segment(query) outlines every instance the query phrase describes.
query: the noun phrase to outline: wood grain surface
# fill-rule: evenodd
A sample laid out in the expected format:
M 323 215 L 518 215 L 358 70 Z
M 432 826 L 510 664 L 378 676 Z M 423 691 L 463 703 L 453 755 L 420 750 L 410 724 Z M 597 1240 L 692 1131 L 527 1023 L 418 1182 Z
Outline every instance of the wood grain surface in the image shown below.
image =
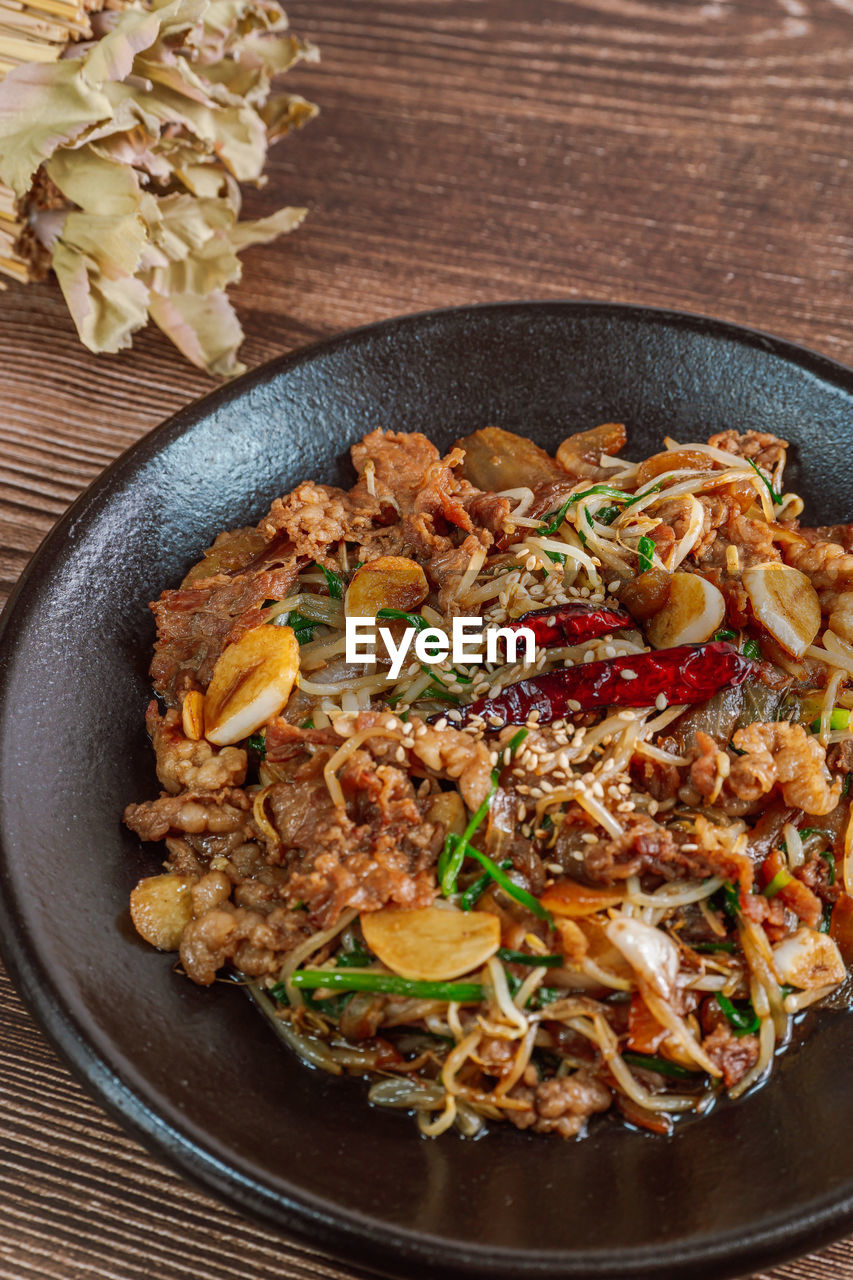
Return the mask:
M 321 44 L 323 64 L 291 73 L 291 87 L 320 102 L 322 117 L 274 152 L 268 187 L 246 197 L 249 217 L 288 201 L 312 207 L 305 228 L 277 245 L 247 253 L 243 281 L 234 293 L 248 335 L 243 355 L 249 365 L 350 326 L 403 312 L 480 300 L 576 297 L 642 302 L 690 309 L 761 327 L 853 364 L 853 166 L 853 0 L 312 0 L 289 5 L 293 27 Z M 92 1280 L 357 1277 L 368 1274 L 256 1226 L 192 1188 L 144 1152 L 93 1104 L 48 1047 L 6 979 L 0 981 L 0 1280 Z M 0 586 L 5 596 L 41 539 L 71 501 L 121 449 L 211 385 L 154 330 L 122 356 L 93 357 L 80 346 L 57 290 L 48 285 L 11 288 L 0 296 Z M 853 1240 L 773 1271 L 774 1280 L 835 1280 L 853 1275 Z

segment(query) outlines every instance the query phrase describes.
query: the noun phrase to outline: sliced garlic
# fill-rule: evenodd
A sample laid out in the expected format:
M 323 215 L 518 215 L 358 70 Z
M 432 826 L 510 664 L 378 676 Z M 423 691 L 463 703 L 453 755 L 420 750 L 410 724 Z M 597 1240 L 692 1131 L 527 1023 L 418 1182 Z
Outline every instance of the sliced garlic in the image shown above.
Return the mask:
M 362 565 L 354 574 L 347 589 L 345 599 L 345 612 L 348 617 L 374 617 L 381 608 L 390 608 L 408 612 L 420 605 L 427 597 L 429 589 L 424 570 L 414 561 L 405 557 L 383 556 Z
M 182 707 L 182 724 L 184 735 L 192 741 L 198 741 L 203 737 L 204 714 L 204 696 L 199 690 L 192 690 L 185 695 Z
M 360 915 L 361 926 L 367 944 L 385 966 L 405 978 L 432 981 L 443 981 L 460 976 L 482 966 L 497 950 L 500 944 L 500 923 L 496 915 L 479 911 L 465 912 L 434 907 L 419 909 L 386 908 Z
M 299 669 L 299 646 L 292 628 L 261 624 L 244 634 L 239 640 L 227 646 L 217 661 L 204 700 L 205 736 L 213 744 L 223 746 L 241 741 L 279 714 L 287 702 Z
M 794 934 L 777 945 L 773 949 L 774 966 L 781 983 L 803 989 L 815 988 L 844 982 L 846 970 L 836 943 L 829 935 L 802 926 Z
M 709 639 L 721 625 L 725 617 L 725 600 L 719 589 L 695 573 L 677 572 L 671 575 L 669 594 L 665 604 L 647 623 L 645 629 L 648 641 L 657 650 L 691 643 L 701 643 Z
M 802 657 L 817 635 L 821 622 L 821 608 L 817 593 L 809 578 L 799 570 L 787 565 L 771 563 L 755 566 L 744 571 L 741 581 L 749 597 L 754 615 L 761 624 L 788 653 L 797 658 Z
M 161 950 L 173 951 L 178 949 L 183 929 L 193 917 L 191 890 L 192 880 L 173 874 L 162 874 L 140 880 L 132 891 L 130 897 L 130 914 L 135 929 L 143 939 Z

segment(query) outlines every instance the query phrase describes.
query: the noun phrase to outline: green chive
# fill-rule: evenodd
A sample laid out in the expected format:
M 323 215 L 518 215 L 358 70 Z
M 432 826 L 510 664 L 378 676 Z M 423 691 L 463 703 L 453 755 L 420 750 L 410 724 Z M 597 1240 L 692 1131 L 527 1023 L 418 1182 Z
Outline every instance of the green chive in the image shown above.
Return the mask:
M 265 735 L 262 733 L 254 733 L 247 738 L 247 746 L 251 749 L 257 752 L 264 758 L 266 753 Z
M 314 729 L 314 723 L 313 719 L 309 718 L 300 723 L 300 728 L 307 729 Z
M 710 953 L 719 952 L 734 953 L 737 949 L 736 943 L 732 941 L 721 941 L 719 942 L 707 942 L 687 943 L 695 952 L 702 953 Z
M 329 597 L 333 599 L 342 600 L 344 595 L 344 584 L 341 578 L 332 570 L 321 564 L 317 563 L 314 567 L 321 570 L 326 580 Z
M 741 1036 L 759 1031 L 760 1021 L 751 1003 L 747 1001 L 745 1008 L 738 1007 L 729 998 L 718 992 L 715 997 L 719 1006 L 732 1028 L 736 1036 Z
M 762 481 L 766 487 L 772 501 L 773 505 L 781 505 L 783 501 L 783 497 L 774 490 L 770 482 L 752 459 L 748 458 L 746 460 Z
M 506 948 L 500 948 L 497 953 L 499 959 L 505 963 L 510 963 L 526 965 L 533 967 L 557 968 L 563 966 L 563 957 L 558 954 L 541 954 L 527 953 Z
M 742 652 L 744 656 L 753 661 L 761 661 L 764 657 L 760 646 L 757 640 L 749 638 L 745 641 L 742 647 Z
M 444 1000 L 453 1002 L 476 1003 L 484 998 L 484 987 L 477 983 L 436 982 L 407 979 L 393 974 L 376 972 L 327 970 L 300 970 L 291 975 L 290 982 L 295 988 L 312 990 L 323 989 L 342 991 L 363 991 L 414 998 Z
M 836 861 L 832 852 L 828 851 L 823 851 L 820 855 L 827 863 L 830 869 L 830 873 L 827 884 L 830 886 L 834 885 L 836 878 Z
M 698 1074 L 681 1065 L 655 1056 L 630 1051 L 626 1051 L 621 1054 L 623 1060 L 627 1065 L 640 1068 L 673 1078 L 689 1078 Z
M 546 537 L 555 534 L 561 526 L 564 520 L 569 507 L 575 499 L 570 497 L 564 503 L 557 512 L 553 512 L 545 517 L 545 522 L 550 522 L 540 529 L 540 536 Z
M 595 520 L 600 523 L 609 526 L 620 514 L 620 510 L 618 506 L 613 505 L 599 509 L 595 515 Z
M 651 569 L 653 565 L 653 559 L 656 549 L 655 544 L 650 538 L 644 536 L 639 539 L 637 550 L 639 558 L 639 565 L 641 572 L 645 572 Z
M 455 892 L 457 878 L 465 859 L 468 842 L 485 817 L 492 805 L 500 781 L 500 770 L 497 766 L 492 772 L 489 789 L 486 796 L 471 818 L 461 838 L 453 834 L 447 836 L 439 859 L 437 871 L 443 895 L 448 897 Z M 512 756 L 526 737 L 528 730 L 524 728 L 517 731 L 508 742 L 507 746 Z
M 461 906 L 464 911 L 471 910 L 493 880 L 489 872 L 484 872 L 477 877 L 461 895 Z M 507 859 L 500 864 L 502 870 L 508 870 L 512 868 L 513 864 L 511 860 Z
M 545 920 L 551 928 L 554 928 L 553 916 L 534 896 L 515 884 L 493 860 L 477 849 L 469 845 L 466 850 L 467 854 L 475 858 L 483 866 L 506 893 L 528 909 L 539 918 Z
M 720 641 L 733 642 L 736 638 L 736 633 L 732 630 L 726 628 L 722 628 L 716 632 L 713 638 L 716 641 Z
M 399 610 L 392 608 L 386 607 L 378 610 L 376 616 L 378 618 L 397 620 L 401 619 L 406 621 L 420 632 L 427 629 L 432 625 L 427 620 L 420 615 Z

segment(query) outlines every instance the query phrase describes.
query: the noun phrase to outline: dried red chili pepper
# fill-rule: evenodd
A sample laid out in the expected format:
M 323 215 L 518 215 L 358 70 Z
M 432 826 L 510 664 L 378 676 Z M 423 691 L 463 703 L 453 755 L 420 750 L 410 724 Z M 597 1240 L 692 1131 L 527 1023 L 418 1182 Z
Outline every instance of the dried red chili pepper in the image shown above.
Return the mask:
M 621 610 L 606 608 L 581 601 L 572 601 L 562 605 L 530 611 L 504 625 L 504 629 L 516 631 L 522 627 L 529 628 L 533 633 L 538 647 L 547 647 L 559 644 L 572 645 L 594 639 L 620 628 L 634 626 L 631 616 Z
M 741 684 L 756 666 L 727 642 L 717 641 L 597 661 L 546 673 L 513 683 L 493 698 L 483 698 L 460 708 L 462 725 L 477 715 L 492 726 L 492 718 L 499 718 L 501 724 L 525 724 L 532 712 L 539 711 L 538 722 L 543 725 L 579 711 L 597 710 L 609 705 L 633 707 L 654 705 L 662 693 L 670 705 L 704 702 L 720 689 Z

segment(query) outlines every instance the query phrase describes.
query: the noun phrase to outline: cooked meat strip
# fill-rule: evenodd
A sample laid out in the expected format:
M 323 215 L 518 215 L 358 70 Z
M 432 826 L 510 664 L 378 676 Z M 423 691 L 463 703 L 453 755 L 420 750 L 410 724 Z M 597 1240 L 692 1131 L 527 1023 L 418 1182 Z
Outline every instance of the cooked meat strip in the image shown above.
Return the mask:
M 507 1111 L 507 1117 L 519 1128 L 542 1133 L 555 1133 L 564 1138 L 580 1135 L 591 1115 L 608 1110 L 612 1102 L 611 1090 L 591 1071 L 583 1066 L 572 1074 L 543 1081 L 533 1086 L 522 1084 L 514 1086 L 510 1093 L 511 1097 L 529 1103 L 530 1111 Z
M 177 796 L 165 794 L 157 800 L 128 805 L 124 812 L 124 822 L 144 841 L 160 840 L 171 833 L 212 834 L 219 835 L 245 831 L 248 838 L 253 833 L 249 813 L 251 801 L 244 791 L 234 787 L 214 791 L 186 791 Z
M 217 750 L 205 740 L 192 741 L 184 735 L 181 725 L 181 714 L 175 709 L 168 709 L 164 717 L 160 715 L 156 700 L 151 700 L 146 712 L 146 724 L 155 751 L 157 776 L 167 792 L 177 796 L 182 790 L 213 791 L 226 787 L 240 787 L 245 780 L 247 765 L 247 756 L 245 750 L 232 746 Z

